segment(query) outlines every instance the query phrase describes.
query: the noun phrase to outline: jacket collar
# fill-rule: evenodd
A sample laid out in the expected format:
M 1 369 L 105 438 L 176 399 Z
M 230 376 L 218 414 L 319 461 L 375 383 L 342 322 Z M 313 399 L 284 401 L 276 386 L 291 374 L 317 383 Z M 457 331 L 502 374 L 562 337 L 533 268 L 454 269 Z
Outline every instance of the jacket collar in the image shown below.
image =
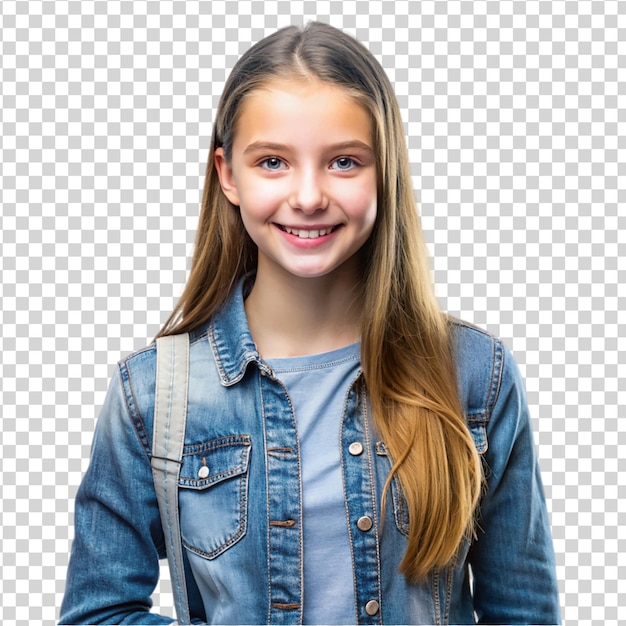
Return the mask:
M 209 326 L 208 336 L 219 373 L 221 383 L 226 386 L 233 385 L 242 379 L 250 363 L 255 362 L 261 370 L 270 371 L 268 367 L 262 362 L 259 354 L 250 332 L 244 307 L 244 299 L 250 289 L 252 275 L 246 275 L 239 280 L 230 297 L 215 315 Z

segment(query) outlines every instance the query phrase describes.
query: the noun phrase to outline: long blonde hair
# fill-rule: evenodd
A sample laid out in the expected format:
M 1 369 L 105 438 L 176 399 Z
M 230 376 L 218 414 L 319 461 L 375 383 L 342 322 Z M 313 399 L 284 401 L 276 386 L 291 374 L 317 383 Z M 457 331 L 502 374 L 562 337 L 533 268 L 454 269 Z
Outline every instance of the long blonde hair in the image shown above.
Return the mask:
M 256 267 L 256 248 L 247 234 L 236 207 L 228 201 L 221 190 L 213 159 L 215 149 L 222 146 L 227 160 L 231 157 L 233 135 L 244 98 L 274 77 L 315 78 L 346 88 L 371 115 L 378 169 L 378 211 L 373 233 L 363 249 L 361 358 L 364 377 L 373 412 L 374 425 L 394 461 L 386 486 L 396 475 L 401 483 L 409 514 L 408 546 L 399 570 L 411 581 L 421 580 L 429 571 L 444 566 L 454 557 L 464 537 L 473 531 L 474 512 L 481 488 L 481 465 L 460 405 L 449 320 L 439 308 L 432 286 L 427 253 L 415 206 L 401 116 L 391 84 L 375 57 L 354 38 L 326 24 L 312 22 L 302 29 L 293 26 L 277 31 L 248 50 L 235 66 L 226 83 L 214 124 L 195 248 L 189 279 L 177 306 L 158 336 L 189 331 L 206 323 L 230 295 L 239 278 Z

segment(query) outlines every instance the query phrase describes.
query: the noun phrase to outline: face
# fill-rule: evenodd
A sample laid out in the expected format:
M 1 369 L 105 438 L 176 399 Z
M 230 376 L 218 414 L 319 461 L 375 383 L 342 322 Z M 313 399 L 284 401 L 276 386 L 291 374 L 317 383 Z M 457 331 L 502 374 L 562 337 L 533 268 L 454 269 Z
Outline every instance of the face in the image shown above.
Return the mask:
M 318 81 L 276 80 L 249 94 L 243 104 L 235 131 L 231 159 L 226 163 L 222 147 L 216 150 L 215 163 L 223 190 L 228 199 L 239 208 L 244 226 L 258 248 L 258 272 L 284 273 L 303 278 L 313 278 L 331 275 L 341 269 L 358 272 L 358 252 L 372 232 L 377 212 L 376 166 L 370 116 L 343 88 Z

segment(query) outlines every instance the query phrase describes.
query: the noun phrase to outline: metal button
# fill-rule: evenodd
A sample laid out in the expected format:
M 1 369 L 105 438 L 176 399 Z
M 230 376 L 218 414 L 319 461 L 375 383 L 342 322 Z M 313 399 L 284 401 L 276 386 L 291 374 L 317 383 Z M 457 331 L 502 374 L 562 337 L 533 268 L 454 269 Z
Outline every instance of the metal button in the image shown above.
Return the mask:
M 355 442 L 351 443 L 348 449 L 350 454 L 354 456 L 358 456 L 362 454 L 363 452 L 363 445 L 359 442 Z
M 372 616 L 376 615 L 379 610 L 379 605 L 378 601 L 374 600 L 371 600 L 366 604 L 365 609 L 366 613 L 370 616 Z
M 362 531 L 368 531 L 372 528 L 373 524 L 373 523 L 371 518 L 367 516 L 362 516 L 357 522 L 357 527 Z
M 208 466 L 204 465 L 199 469 L 198 474 L 199 479 L 204 479 L 208 477 L 209 475 L 209 470 Z

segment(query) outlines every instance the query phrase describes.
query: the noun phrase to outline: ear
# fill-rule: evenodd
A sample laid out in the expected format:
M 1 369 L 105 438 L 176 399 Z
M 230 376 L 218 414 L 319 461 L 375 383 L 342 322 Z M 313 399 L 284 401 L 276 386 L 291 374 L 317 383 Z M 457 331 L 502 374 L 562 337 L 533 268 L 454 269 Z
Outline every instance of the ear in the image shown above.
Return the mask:
M 217 172 L 221 187 L 228 200 L 234 205 L 239 206 L 239 196 L 236 184 L 234 180 L 232 168 L 227 162 L 225 157 L 223 147 L 218 147 L 214 153 L 214 165 Z

